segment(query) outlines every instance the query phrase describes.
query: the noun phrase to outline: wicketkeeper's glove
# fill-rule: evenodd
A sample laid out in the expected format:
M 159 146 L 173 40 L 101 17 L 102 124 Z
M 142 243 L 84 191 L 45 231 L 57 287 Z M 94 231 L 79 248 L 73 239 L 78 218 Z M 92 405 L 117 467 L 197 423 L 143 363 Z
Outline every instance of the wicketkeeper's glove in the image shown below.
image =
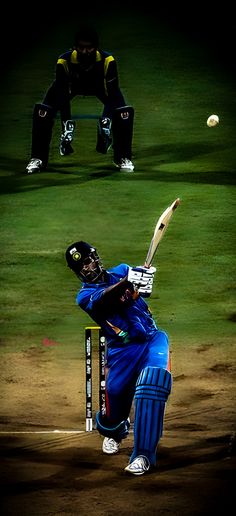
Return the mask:
M 129 268 L 128 277 L 127 279 L 132 283 L 142 297 L 148 297 L 151 295 L 152 291 L 153 283 L 154 279 L 154 275 L 156 271 L 156 267 L 153 267 L 147 268 L 139 266 L 141 267 L 131 267 Z
M 71 143 L 73 139 L 75 128 L 75 121 L 71 120 L 67 120 L 66 122 L 63 122 L 63 126 L 64 130 L 61 135 L 59 148 L 61 156 L 65 156 L 70 154 L 73 153 L 73 149 L 71 145 Z

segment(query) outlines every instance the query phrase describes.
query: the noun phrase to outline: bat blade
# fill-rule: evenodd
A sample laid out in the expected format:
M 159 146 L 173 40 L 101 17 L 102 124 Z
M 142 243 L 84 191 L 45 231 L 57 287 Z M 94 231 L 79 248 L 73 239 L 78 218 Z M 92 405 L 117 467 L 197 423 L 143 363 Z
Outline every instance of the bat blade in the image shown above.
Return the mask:
M 151 264 L 160 242 L 167 228 L 174 211 L 180 203 L 180 199 L 178 197 L 162 214 L 157 221 L 153 236 L 149 247 L 145 261 L 145 267 L 150 267 Z

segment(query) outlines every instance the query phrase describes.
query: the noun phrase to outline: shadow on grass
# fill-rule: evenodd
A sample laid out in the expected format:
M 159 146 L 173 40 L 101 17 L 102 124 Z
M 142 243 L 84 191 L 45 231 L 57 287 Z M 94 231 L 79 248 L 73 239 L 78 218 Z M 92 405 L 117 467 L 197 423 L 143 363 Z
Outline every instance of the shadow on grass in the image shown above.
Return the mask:
M 235 173 L 223 170 L 217 171 L 191 170 L 191 160 L 194 164 L 194 158 L 200 155 L 209 154 L 216 151 L 215 145 L 203 142 L 199 142 L 195 144 L 190 143 L 176 146 L 176 144 L 162 145 L 158 145 L 137 151 L 134 157 L 135 168 L 134 173 L 121 172 L 114 168 L 113 163 L 103 164 L 99 163 L 99 160 L 89 164 L 81 163 L 77 165 L 73 162 L 68 163 L 62 162 L 49 165 L 47 170 L 30 176 L 24 173 L 26 164 L 24 160 L 3 156 L 0 158 L 1 168 L 1 194 L 14 193 L 22 191 L 28 191 L 52 186 L 80 185 L 92 180 L 97 180 L 103 178 L 107 178 L 117 181 L 143 181 L 174 182 L 195 183 L 225 185 L 235 184 Z M 158 170 L 158 165 L 168 164 L 182 162 L 190 161 L 189 166 L 189 171 L 174 170 L 168 171 Z M 217 150 L 221 149 L 225 151 L 225 145 L 217 146 Z
M 0 164 L 1 175 L 0 177 L 1 187 L 0 194 L 16 193 L 24 191 L 30 191 L 49 187 L 60 186 L 77 185 L 86 183 L 89 181 L 108 177 L 117 172 L 112 165 L 100 167 L 100 168 L 95 165 L 93 170 L 90 164 L 90 168 L 86 165 L 77 165 L 70 163 L 58 164 L 54 166 L 48 166 L 47 170 L 39 172 L 28 176 L 25 172 L 25 161 L 11 158 L 12 159 L 0 157 Z
M 141 149 L 137 153 L 137 158 L 140 160 L 148 160 L 151 158 L 158 157 L 158 161 L 162 163 L 173 163 L 193 160 L 193 159 L 202 155 L 210 154 L 220 150 L 225 150 L 226 148 L 225 144 L 222 143 L 221 145 L 207 142 L 201 141 L 202 142 L 191 143 L 177 144 L 179 143 L 171 144 L 163 144 L 151 146 Z

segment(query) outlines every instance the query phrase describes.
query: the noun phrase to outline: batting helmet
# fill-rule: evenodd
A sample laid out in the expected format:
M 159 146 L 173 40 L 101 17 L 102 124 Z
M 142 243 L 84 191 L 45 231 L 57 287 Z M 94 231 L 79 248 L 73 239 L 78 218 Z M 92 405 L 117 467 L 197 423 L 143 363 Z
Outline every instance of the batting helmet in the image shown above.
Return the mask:
M 66 260 L 69 268 L 83 281 L 94 282 L 100 276 L 103 271 L 103 269 L 100 263 L 100 260 L 95 248 L 88 243 L 83 241 L 79 241 L 72 244 L 67 248 L 66 253 Z M 89 268 L 89 264 L 93 264 L 91 268 Z

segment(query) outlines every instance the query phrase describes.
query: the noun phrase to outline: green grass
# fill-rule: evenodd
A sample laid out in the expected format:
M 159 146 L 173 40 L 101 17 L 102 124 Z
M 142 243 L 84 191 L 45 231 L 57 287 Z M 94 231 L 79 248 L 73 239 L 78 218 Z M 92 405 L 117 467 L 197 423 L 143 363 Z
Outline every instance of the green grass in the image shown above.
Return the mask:
M 135 107 L 133 154 L 135 169 L 133 174 L 121 173 L 112 168 L 112 155 L 103 156 L 96 153 L 96 120 L 78 120 L 73 156 L 63 159 L 58 155 L 59 119 L 55 124 L 48 171 L 31 177 L 23 174 L 29 156 L 31 132 L 31 114 L 34 103 L 40 101 L 53 76 L 53 68 L 58 54 L 67 48 L 69 29 L 64 31 L 63 42 L 59 37 L 59 29 L 55 30 L 51 52 L 48 58 L 49 37 L 25 54 L 9 73 L 7 81 L 2 85 L 4 97 L 1 120 L 2 147 L 1 168 L 1 352 L 43 345 L 45 337 L 56 342 L 62 354 L 83 354 L 84 327 L 90 320 L 75 304 L 75 296 L 80 284 L 66 266 L 64 255 L 67 245 L 80 238 L 96 245 L 106 267 L 125 262 L 135 265 L 143 263 L 157 218 L 176 197 L 181 197 L 181 205 L 175 213 L 154 261 L 158 269 L 150 306 L 159 325 L 169 333 L 173 345 L 198 345 L 209 342 L 224 346 L 232 343 L 234 335 L 235 269 L 235 151 L 234 84 L 229 74 L 217 61 L 211 62 L 205 47 L 197 48 L 193 41 L 165 30 L 147 35 L 149 29 L 138 16 L 130 31 L 124 25 L 122 37 L 115 38 L 121 27 L 116 25 L 112 39 L 109 26 L 97 25 L 104 29 L 103 40 L 118 58 L 121 86 L 128 102 Z M 99 114 L 101 107 L 95 98 L 73 102 L 73 113 Z M 212 112 L 220 116 L 219 127 L 208 129 L 205 121 Z M 127 51 L 132 40 L 132 51 Z

